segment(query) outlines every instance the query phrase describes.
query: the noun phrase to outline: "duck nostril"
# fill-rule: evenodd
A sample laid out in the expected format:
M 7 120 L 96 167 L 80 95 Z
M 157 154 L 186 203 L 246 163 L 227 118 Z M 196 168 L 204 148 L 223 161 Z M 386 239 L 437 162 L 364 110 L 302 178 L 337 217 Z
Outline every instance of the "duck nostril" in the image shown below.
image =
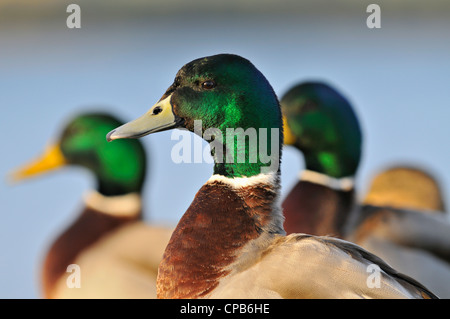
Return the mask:
M 159 107 L 155 107 L 153 110 L 153 111 L 152 115 L 156 115 L 162 112 L 162 108 L 158 106 Z

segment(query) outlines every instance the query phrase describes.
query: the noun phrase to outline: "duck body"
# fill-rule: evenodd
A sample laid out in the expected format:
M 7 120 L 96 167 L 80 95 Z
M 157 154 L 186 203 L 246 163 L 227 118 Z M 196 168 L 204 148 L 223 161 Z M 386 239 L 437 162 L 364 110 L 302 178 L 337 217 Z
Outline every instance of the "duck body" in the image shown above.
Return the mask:
M 78 217 L 52 244 L 45 258 L 43 269 L 43 283 L 44 295 L 50 298 L 55 297 L 59 294 L 53 294 L 53 288 L 60 278 L 65 278 L 71 274 L 67 272 L 67 267 L 72 264 L 78 264 L 76 261 L 81 253 L 96 243 L 103 237 L 128 223 L 140 220 L 141 210 L 134 212 L 129 216 L 114 216 L 90 207 L 86 205 L 82 212 L 78 216 Z
M 152 226 L 142 221 L 141 195 L 133 194 L 110 197 L 106 197 L 93 190 L 85 199 L 85 207 L 74 222 L 54 240 L 45 257 L 42 269 L 42 279 L 43 297 L 53 299 L 94 299 L 101 298 L 122 299 L 133 298 L 152 299 L 156 298 L 156 282 L 158 267 L 166 245 L 171 235 L 171 228 Z M 80 287 L 75 287 L 69 283 L 74 274 L 70 269 L 68 265 L 75 265 L 79 268 Z
M 273 204 L 277 201 L 277 188 L 266 181 L 274 181 L 278 177 L 270 176 L 259 176 L 241 181 L 234 179 L 228 181 L 223 177 L 213 176 L 198 192 L 193 202 L 179 223 L 167 247 L 159 269 L 158 284 L 159 298 L 331 298 L 425 298 L 433 296 L 428 290 L 409 277 L 399 274 L 380 259 L 357 246 L 339 239 L 301 234 L 292 234 L 286 237 L 282 225 L 283 218 L 280 208 Z M 370 265 L 380 266 L 380 286 L 375 288 L 369 286 Z M 207 200 L 215 197 L 215 201 Z
M 67 272 L 58 277 L 49 287 L 51 288 L 46 295 L 47 298 L 70 299 L 156 299 L 156 281 L 159 262 L 161 261 L 164 249 L 171 236 L 171 232 L 168 228 L 149 225 L 143 222 L 130 222 L 104 234 L 94 243 L 85 248 L 76 255 L 74 260 L 69 262 L 78 266 L 80 271 L 80 287 L 75 288 L 68 283 L 73 276 L 73 272 Z M 54 270 L 44 267 L 44 273 L 54 274 Z M 153 244 L 151 249 L 146 245 L 135 245 L 139 242 Z M 50 251 L 46 261 L 47 265 L 52 252 Z
M 175 229 L 167 246 L 158 271 L 157 288 L 158 298 L 395 298 L 435 298 L 434 294 L 411 278 L 399 274 L 373 255 L 353 244 L 333 238 L 299 234 L 285 235 L 281 205 L 279 198 L 281 149 L 283 134 L 281 110 L 276 96 L 267 80 L 249 61 L 236 55 L 221 54 L 195 60 L 187 64 L 178 72 L 174 82 L 158 102 L 143 116 L 108 133 L 107 137 L 109 141 L 126 138 L 138 138 L 148 134 L 172 128 L 183 127 L 193 131 L 191 124 L 195 120 L 202 120 L 202 130 L 217 129 L 206 139 L 210 144 L 214 161 L 214 173 L 198 192 Z M 259 152 L 251 161 L 249 155 L 255 155 L 251 139 L 244 137 L 250 128 L 256 128 L 257 137 L 267 143 L 264 150 L 276 148 L 269 160 Z M 370 288 L 367 284 L 367 264 L 378 263 L 380 270 L 381 289 Z M 229 161 L 226 154 L 218 152 L 218 144 L 234 154 L 247 154 L 246 161 Z M 219 131 L 224 132 L 227 128 L 243 128 L 234 136 L 220 136 Z
M 356 211 L 348 226 L 349 231 L 346 238 L 386 260 L 390 265 L 402 272 L 418 280 L 442 298 L 450 298 L 450 224 L 442 210 L 444 206 L 437 183 L 427 174 L 415 168 L 405 167 L 396 167 L 387 170 L 378 175 L 374 180 L 363 204 Z

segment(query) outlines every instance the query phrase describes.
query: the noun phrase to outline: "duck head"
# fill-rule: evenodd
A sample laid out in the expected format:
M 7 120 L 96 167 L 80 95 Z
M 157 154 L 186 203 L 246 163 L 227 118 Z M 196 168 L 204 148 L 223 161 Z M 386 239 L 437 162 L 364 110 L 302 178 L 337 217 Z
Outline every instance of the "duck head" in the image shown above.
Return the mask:
M 404 165 L 397 165 L 382 171 L 374 177 L 364 200 L 364 204 L 376 206 L 386 206 L 401 209 L 407 209 L 418 210 L 429 213 L 445 213 L 445 207 L 444 198 L 442 195 L 441 186 L 437 177 L 433 176 L 427 169 L 414 166 Z
M 293 87 L 282 97 L 281 103 L 284 116 L 285 144 L 292 145 L 301 151 L 304 155 L 306 168 L 335 178 L 354 176 L 357 170 L 360 161 L 361 153 L 362 135 L 358 120 L 350 103 L 338 92 L 327 84 L 316 82 L 306 82 Z
M 52 143 L 40 157 L 11 174 L 14 181 L 19 181 L 69 165 L 81 166 L 90 170 L 96 177 L 98 185 L 97 189 L 101 194 L 109 196 L 118 195 L 134 192 L 140 192 L 143 184 L 146 168 L 146 155 L 142 145 L 139 141 L 121 141 L 113 144 L 107 143 L 104 139 L 105 134 L 113 128 L 123 123 L 111 115 L 102 113 L 84 113 L 74 118 L 65 126 L 56 142 Z
M 213 173 L 231 177 L 253 176 L 265 169 L 278 172 L 281 153 L 280 149 L 283 137 L 281 112 L 276 95 L 266 78 L 247 60 L 237 55 L 221 54 L 194 60 L 181 68 L 178 72 L 173 82 L 158 102 L 141 117 L 110 132 L 107 136 L 108 141 L 125 138 L 138 138 L 145 135 L 174 128 L 185 128 L 201 136 L 207 141 L 216 145 L 211 147 L 215 163 Z M 264 149 L 270 153 L 271 161 L 269 164 L 264 155 Z M 251 141 L 255 134 L 258 141 Z M 224 147 L 222 152 L 220 146 Z

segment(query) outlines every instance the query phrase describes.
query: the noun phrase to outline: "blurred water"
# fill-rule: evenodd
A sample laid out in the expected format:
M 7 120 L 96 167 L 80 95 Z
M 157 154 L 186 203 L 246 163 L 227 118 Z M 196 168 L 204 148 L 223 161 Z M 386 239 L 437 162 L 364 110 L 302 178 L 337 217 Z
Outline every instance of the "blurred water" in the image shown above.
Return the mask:
M 156 102 L 171 83 L 177 70 L 184 64 L 198 57 L 220 53 L 235 53 L 250 59 L 266 76 L 278 94 L 282 94 L 298 81 L 314 79 L 325 80 L 343 92 L 353 103 L 362 123 L 365 138 L 364 155 L 357 181 L 362 193 L 372 175 L 387 165 L 404 162 L 421 165 L 432 170 L 446 186 L 450 181 L 448 136 L 449 109 L 450 45 L 450 20 L 435 20 L 413 21 L 386 16 L 380 30 L 368 30 L 365 24 L 365 10 L 359 15 L 342 18 L 268 15 L 248 16 L 233 13 L 209 17 L 169 15 L 137 20 L 94 22 L 87 16 L 79 30 L 68 30 L 63 21 L 22 28 L 1 28 L 0 33 L 0 130 L 3 137 L 0 176 L 5 177 L 11 169 L 38 155 L 71 115 L 92 108 L 113 111 L 128 120 L 140 115 Z M 38 298 L 40 263 L 50 241 L 77 215 L 82 194 L 92 187 L 92 178 L 84 171 L 75 167 L 15 186 L 0 182 L 0 198 L 2 205 L 0 229 L 0 298 Z M 174 164 L 170 158 L 170 149 L 177 142 L 170 140 L 170 131 L 145 137 L 143 141 L 150 152 L 150 167 L 145 195 L 146 217 L 149 221 L 174 225 L 188 206 L 196 192 L 212 173 L 212 166 L 208 164 Z M 300 153 L 286 147 L 283 156 L 282 170 L 283 196 L 295 180 L 303 165 Z M 450 188 L 446 187 L 445 194 L 450 196 Z

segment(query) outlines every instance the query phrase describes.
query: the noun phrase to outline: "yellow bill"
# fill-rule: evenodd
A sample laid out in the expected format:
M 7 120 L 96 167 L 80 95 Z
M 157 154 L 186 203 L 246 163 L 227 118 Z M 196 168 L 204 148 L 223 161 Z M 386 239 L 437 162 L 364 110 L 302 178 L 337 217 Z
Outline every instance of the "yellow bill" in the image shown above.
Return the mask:
M 295 144 L 296 139 L 289 127 L 287 122 L 287 118 L 284 116 L 283 117 L 283 124 L 284 140 L 284 144 L 288 145 L 292 145 Z
M 106 138 L 109 141 L 126 138 L 139 138 L 149 134 L 166 130 L 177 126 L 177 120 L 173 112 L 171 102 L 170 104 L 171 95 L 160 101 L 150 108 L 150 110 L 136 120 L 127 123 L 119 127 L 108 133 Z
M 60 149 L 59 145 L 55 144 L 48 147 L 47 148 L 42 156 L 32 162 L 27 164 L 15 171 L 10 175 L 12 181 L 17 182 L 28 178 L 60 167 L 66 165 L 66 160 Z

